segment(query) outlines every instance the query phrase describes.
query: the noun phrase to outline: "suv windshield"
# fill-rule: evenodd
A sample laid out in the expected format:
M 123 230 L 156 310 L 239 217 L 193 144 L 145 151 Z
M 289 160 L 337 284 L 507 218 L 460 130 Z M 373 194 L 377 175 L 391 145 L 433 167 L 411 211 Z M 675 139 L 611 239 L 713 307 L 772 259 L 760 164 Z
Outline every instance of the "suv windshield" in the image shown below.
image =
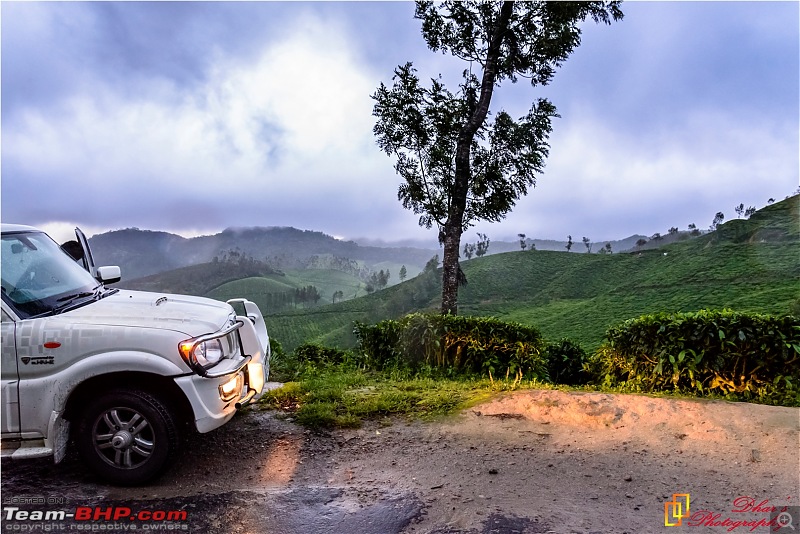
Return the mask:
M 96 292 L 103 286 L 74 261 L 48 236 L 41 232 L 15 232 L 2 235 L 2 247 L 0 251 L 2 266 L 0 273 L 2 280 L 2 299 L 16 310 L 19 315 L 24 318 L 62 311 L 94 300 Z

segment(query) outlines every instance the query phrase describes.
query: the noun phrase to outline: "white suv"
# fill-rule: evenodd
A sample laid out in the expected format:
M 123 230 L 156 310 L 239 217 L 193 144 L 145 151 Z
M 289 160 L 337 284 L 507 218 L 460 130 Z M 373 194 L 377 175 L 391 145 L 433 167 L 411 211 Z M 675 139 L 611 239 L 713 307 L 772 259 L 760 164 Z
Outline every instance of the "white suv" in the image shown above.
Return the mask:
M 85 236 L 76 229 L 76 240 L 60 246 L 44 233 L 31 227 L 3 224 L 0 250 L 2 287 L 2 414 L 2 457 L 23 458 L 54 456 L 56 464 L 62 460 L 71 435 L 84 462 L 101 477 L 114 484 L 131 485 L 146 483 L 167 468 L 178 452 L 183 431 L 193 427 L 202 434 L 225 424 L 240 407 L 260 397 L 269 371 L 269 339 L 261 312 L 255 304 L 242 298 L 224 303 L 206 298 L 111 289 L 105 286 L 120 279 L 120 267 L 95 267 Z

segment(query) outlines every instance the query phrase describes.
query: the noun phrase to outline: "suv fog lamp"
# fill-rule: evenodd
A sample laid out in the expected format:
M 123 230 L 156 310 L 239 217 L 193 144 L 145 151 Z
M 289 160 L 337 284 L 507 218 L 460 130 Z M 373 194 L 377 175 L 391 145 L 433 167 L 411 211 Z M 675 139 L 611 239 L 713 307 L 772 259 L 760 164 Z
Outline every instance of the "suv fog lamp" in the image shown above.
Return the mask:
M 244 378 L 242 373 L 237 373 L 235 376 L 226 382 L 219 386 L 219 392 L 221 400 L 227 402 L 239 396 L 242 390 L 244 383 Z
M 248 382 L 251 389 L 255 389 L 257 391 L 261 391 L 264 385 L 265 381 L 264 372 L 264 368 L 262 364 L 258 363 L 252 364 L 248 364 Z

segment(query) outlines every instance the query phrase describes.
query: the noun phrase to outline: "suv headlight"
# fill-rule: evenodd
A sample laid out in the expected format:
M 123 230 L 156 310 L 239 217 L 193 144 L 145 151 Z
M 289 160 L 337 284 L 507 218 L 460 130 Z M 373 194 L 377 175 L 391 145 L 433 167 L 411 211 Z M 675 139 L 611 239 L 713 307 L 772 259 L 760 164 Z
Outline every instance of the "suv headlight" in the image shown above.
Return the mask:
M 185 342 L 181 346 L 182 353 L 185 352 L 184 358 L 189 357 L 189 359 L 195 362 L 204 368 L 217 364 L 224 356 L 224 351 L 220 339 L 215 339 L 187 346 L 190 342 Z
M 213 367 L 226 358 L 233 358 L 239 354 L 235 333 L 229 333 L 226 336 L 220 337 L 203 336 L 182 341 L 178 346 L 178 351 L 185 362 L 193 371 L 202 376 L 206 376 L 206 370 Z
M 239 353 L 238 346 L 238 336 L 235 330 L 242 326 L 240 322 L 222 332 L 185 340 L 179 343 L 178 349 L 183 359 L 191 369 L 202 376 L 206 376 L 206 370 L 216 365 L 224 359 L 236 357 Z

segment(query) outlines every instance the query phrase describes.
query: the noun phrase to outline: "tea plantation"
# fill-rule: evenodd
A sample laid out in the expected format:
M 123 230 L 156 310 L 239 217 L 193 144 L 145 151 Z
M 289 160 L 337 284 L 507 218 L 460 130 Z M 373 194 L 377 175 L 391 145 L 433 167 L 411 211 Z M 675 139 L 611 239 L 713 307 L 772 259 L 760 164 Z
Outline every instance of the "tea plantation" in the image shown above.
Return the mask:
M 568 337 L 592 351 L 600 345 L 607 329 L 627 319 L 657 312 L 689 312 L 704 309 L 720 309 L 777 314 L 800 313 L 800 195 L 762 208 L 749 218 L 729 221 L 714 232 L 680 241 L 654 250 L 615 254 L 573 254 L 549 251 L 522 251 L 493 255 L 461 262 L 469 283 L 459 291 L 460 314 L 498 318 L 537 327 L 549 341 Z M 341 348 L 352 347 L 356 341 L 352 333 L 354 322 L 372 323 L 412 312 L 438 309 L 439 273 L 424 272 L 415 278 L 367 296 L 335 304 L 272 314 L 265 308 L 270 334 L 288 350 L 308 341 Z

